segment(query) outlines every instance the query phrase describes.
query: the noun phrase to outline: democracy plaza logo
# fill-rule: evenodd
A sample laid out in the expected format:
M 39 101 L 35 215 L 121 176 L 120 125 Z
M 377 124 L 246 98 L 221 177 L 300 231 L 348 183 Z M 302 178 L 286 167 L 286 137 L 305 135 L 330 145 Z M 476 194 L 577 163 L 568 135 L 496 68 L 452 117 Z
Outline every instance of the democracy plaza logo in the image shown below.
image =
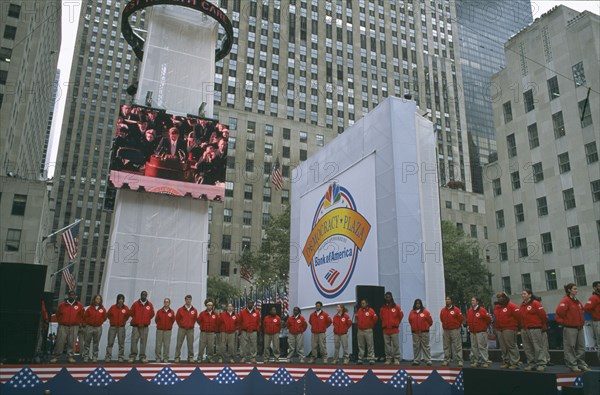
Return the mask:
M 310 269 L 314 283 L 321 295 L 327 298 L 333 298 L 341 294 L 349 283 L 357 265 L 359 253 L 362 249 L 371 229 L 371 225 L 359 212 L 350 191 L 334 182 L 329 185 L 325 194 L 319 203 L 312 222 L 312 228 L 304 246 L 303 254 Z

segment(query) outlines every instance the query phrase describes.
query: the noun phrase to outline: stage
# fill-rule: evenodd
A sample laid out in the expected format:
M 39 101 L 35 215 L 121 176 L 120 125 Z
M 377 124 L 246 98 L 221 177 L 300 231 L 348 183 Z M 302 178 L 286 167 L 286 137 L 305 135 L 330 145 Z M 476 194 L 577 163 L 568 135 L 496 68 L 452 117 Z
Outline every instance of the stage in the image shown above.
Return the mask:
M 137 364 L 100 363 L 96 364 L 70 364 L 0 365 L 0 394 L 42 394 L 47 389 L 52 394 L 211 394 L 329 394 L 405 394 L 409 385 L 413 394 L 464 394 L 468 384 L 463 377 L 463 369 L 456 367 L 425 367 L 405 365 L 390 367 L 380 364 L 372 365 L 302 365 L 282 363 L 278 364 L 167 364 L 159 363 Z M 558 394 L 563 386 L 582 385 L 581 377 L 574 373 L 565 373 L 566 367 L 549 367 L 549 374 L 555 375 Z M 500 369 L 494 363 L 490 369 L 482 369 L 488 374 L 514 374 Z M 540 373 L 523 373 L 529 375 L 536 375 Z

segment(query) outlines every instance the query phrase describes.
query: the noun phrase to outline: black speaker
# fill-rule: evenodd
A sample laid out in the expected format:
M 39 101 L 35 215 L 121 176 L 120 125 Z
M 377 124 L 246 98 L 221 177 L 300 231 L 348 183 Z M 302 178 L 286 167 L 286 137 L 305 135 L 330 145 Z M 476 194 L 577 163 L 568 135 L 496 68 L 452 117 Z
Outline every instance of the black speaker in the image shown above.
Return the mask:
M 356 288 L 356 304 L 354 307 L 354 312 L 356 312 L 360 306 L 360 302 L 362 299 L 366 299 L 370 307 L 379 315 L 379 311 L 384 302 L 384 298 L 385 288 L 382 286 L 366 286 L 358 285 Z M 385 358 L 385 351 L 383 337 L 383 333 L 380 320 L 379 319 L 373 329 L 374 347 L 375 357 L 378 359 Z M 357 334 L 358 330 L 356 324 L 353 324 L 352 337 L 352 342 L 353 358 L 357 360 L 358 354 L 358 349 Z
M 544 394 L 556 394 L 557 390 L 557 386 L 556 375 L 552 373 L 545 373 L 518 371 L 493 370 L 474 368 L 463 368 L 464 392 L 465 395 L 478 395 L 482 394 L 493 395 L 521 395 Z
M 573 387 L 566 386 L 562 386 L 562 388 L 561 395 L 585 395 L 585 392 L 583 387 L 577 387 L 571 386 Z
M 600 371 L 596 370 L 588 371 L 583 374 L 583 381 L 584 385 L 583 387 L 585 395 L 597 395 L 600 391 Z

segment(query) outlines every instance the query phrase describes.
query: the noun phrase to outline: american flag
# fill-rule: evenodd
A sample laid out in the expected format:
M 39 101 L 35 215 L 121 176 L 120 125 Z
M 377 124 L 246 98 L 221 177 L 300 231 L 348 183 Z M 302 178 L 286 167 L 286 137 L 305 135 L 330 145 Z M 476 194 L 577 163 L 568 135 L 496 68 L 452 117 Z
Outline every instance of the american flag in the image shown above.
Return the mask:
M 277 158 L 274 165 L 271 176 L 271 180 L 276 190 L 281 190 L 283 186 L 283 181 L 281 168 L 279 160 L 279 158 Z
M 88 377 L 83 380 L 83 384 L 84 383 L 90 386 L 96 386 L 98 387 L 107 385 L 115 382 L 111 375 L 102 367 L 98 367 L 91 373 L 90 373 Z
M 333 373 L 326 382 L 327 383 L 333 386 L 342 387 L 346 387 L 351 384 L 353 384 L 352 380 L 342 369 L 338 368 Z
M 78 245 L 78 238 L 79 226 L 80 222 L 77 223 L 63 232 L 61 236 L 62 240 L 64 244 L 70 261 L 76 258 L 77 253 Z
M 151 381 L 158 385 L 171 385 L 176 383 L 181 380 L 169 366 L 165 366 Z
M 579 377 L 578 375 L 573 384 L 573 386 L 582 387 L 584 385 L 583 380 L 583 375 L 580 375 Z
M 39 378 L 28 366 L 22 369 L 6 383 L 7 386 L 17 388 L 24 388 L 33 387 L 43 383 Z
M 406 388 L 409 380 L 413 385 L 417 384 L 415 380 L 404 370 L 400 369 L 391 377 L 387 384 L 391 385 L 395 388 Z
M 456 378 L 452 386 L 452 388 L 453 390 L 464 391 L 464 386 L 463 371 L 461 370 L 459 374 Z
M 76 281 L 74 277 L 73 272 L 74 263 L 70 263 L 64 270 L 63 268 L 62 274 L 63 278 L 67 285 L 69 289 L 69 291 L 74 291 L 76 287 Z
M 240 380 L 240 379 L 236 373 L 228 366 L 226 366 L 222 371 L 218 373 L 214 380 L 220 384 L 231 384 L 236 382 Z
M 271 377 L 269 381 L 273 382 L 276 384 L 287 384 L 285 385 L 292 383 L 294 380 L 290 373 L 284 368 L 280 367 Z

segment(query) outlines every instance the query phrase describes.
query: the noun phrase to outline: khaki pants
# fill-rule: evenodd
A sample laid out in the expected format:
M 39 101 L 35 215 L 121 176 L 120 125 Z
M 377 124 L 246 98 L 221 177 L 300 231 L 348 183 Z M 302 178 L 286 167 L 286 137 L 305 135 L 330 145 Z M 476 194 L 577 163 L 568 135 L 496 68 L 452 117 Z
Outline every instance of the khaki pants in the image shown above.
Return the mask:
M 593 331 L 595 339 L 598 359 L 600 359 L 600 321 L 593 321 L 592 324 Z
M 317 359 L 318 357 L 318 351 L 320 351 L 324 362 L 327 360 L 327 351 L 325 343 L 325 333 L 312 333 L 311 340 L 311 346 L 312 358 Z
M 551 359 L 549 351 L 549 344 L 547 331 L 542 331 L 542 346 L 544 350 L 544 354 L 547 365 L 551 360 Z
M 470 333 L 471 347 L 471 363 L 477 364 L 481 364 L 488 363 L 489 358 L 488 354 L 487 339 L 487 332 L 480 332 L 476 333 Z
M 585 360 L 585 342 L 583 329 L 571 328 L 563 327 L 563 346 L 565 363 L 569 368 L 582 367 L 587 367 Z
M 443 330 L 443 338 L 444 360 L 449 363 L 454 359 L 458 362 L 463 362 L 462 339 L 460 331 L 460 328 L 453 329 Z
M 133 326 L 132 329 L 131 344 L 130 359 L 134 360 L 138 354 L 138 341 L 139 343 L 139 355 L 140 359 L 146 359 L 146 347 L 149 327 L 143 327 Z
M 221 338 L 220 351 L 221 359 L 222 357 L 226 363 L 229 360 L 234 360 L 236 353 L 236 332 L 229 333 L 221 332 Z
M 257 352 L 257 332 L 252 332 L 242 331 L 240 338 L 240 353 L 243 358 L 256 358 Z
M 385 350 L 386 359 L 391 361 L 393 359 L 400 360 L 399 340 L 399 336 L 398 332 L 393 334 L 384 334 L 383 336 L 384 340 Z
M 188 353 L 188 360 L 193 360 L 194 358 L 193 341 L 194 343 L 194 329 L 178 328 L 175 358 L 176 359 L 180 358 L 181 354 L 181 351 L 184 340 L 186 340 L 187 349 Z
M 374 352 L 373 333 L 372 329 L 358 329 L 357 335 L 359 352 L 358 355 L 358 361 L 362 360 L 365 354 L 365 347 L 367 352 L 367 358 L 370 362 L 375 360 Z
M 155 350 L 156 358 L 157 362 L 169 359 L 171 338 L 171 330 L 161 330 L 157 329 L 156 334 Z
M 521 333 L 523 342 L 524 350 L 527 358 L 528 366 L 536 366 L 545 367 L 547 362 L 544 350 L 543 343 L 542 333 L 541 329 L 524 329 Z
M 201 332 L 200 337 L 200 343 L 198 357 L 198 361 L 202 361 L 206 350 L 207 361 L 212 362 L 214 357 L 215 350 L 215 346 L 216 332 Z
M 512 330 L 499 330 L 497 334 L 501 351 L 502 359 L 505 364 L 513 366 L 516 366 L 519 362 L 520 357 L 518 347 L 516 341 L 516 331 Z
M 66 345 L 66 352 L 68 358 L 73 358 L 75 345 L 78 334 L 79 329 L 78 325 L 71 326 L 59 325 L 57 332 L 57 338 L 56 343 L 54 349 L 54 356 L 59 357 L 61 356 Z
M 272 349 L 275 359 L 279 359 L 280 355 L 280 345 L 279 334 L 268 334 L 264 333 L 264 340 L 263 359 L 265 362 L 269 360 L 270 354 L 269 348 L 270 348 L 272 343 Z
M 294 353 L 297 353 L 300 359 L 304 359 L 304 343 L 303 334 L 288 334 L 288 361 L 293 357 Z
M 348 347 L 348 334 L 343 334 L 341 335 L 334 335 L 334 362 L 335 360 L 336 362 L 339 357 L 339 353 L 340 347 L 342 348 L 343 356 L 344 360 L 349 358 Z
M 110 360 L 112 356 L 112 351 L 114 344 L 115 338 L 119 339 L 118 340 L 118 358 L 120 359 L 124 358 L 125 332 L 125 327 L 120 327 L 110 326 L 108 334 L 108 341 L 106 350 L 106 354 L 105 359 Z
M 86 336 L 85 334 L 83 353 L 82 353 L 84 360 L 87 360 L 89 356 L 90 346 L 93 341 L 92 355 L 92 359 L 98 359 L 99 343 L 102 332 L 102 326 L 95 327 L 91 326 L 87 326 L 86 329 Z
M 425 332 L 421 333 L 412 333 L 413 345 L 414 363 L 420 363 L 421 357 L 425 360 L 426 363 L 431 363 L 430 347 L 429 340 L 429 332 Z

